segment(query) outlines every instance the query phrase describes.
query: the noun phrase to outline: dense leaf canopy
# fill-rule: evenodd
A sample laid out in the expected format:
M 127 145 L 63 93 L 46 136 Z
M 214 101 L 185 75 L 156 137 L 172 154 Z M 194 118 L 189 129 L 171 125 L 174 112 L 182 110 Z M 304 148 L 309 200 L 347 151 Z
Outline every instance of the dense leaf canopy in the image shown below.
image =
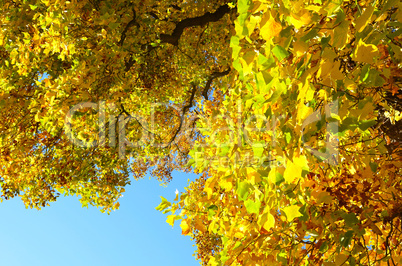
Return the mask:
M 92 204 L 107 212 L 118 207 L 118 199 L 129 181 L 129 174 L 139 179 L 148 171 L 161 180 L 169 181 L 172 170 L 193 171 L 201 176 L 171 203 L 164 198 L 157 209 L 169 214 L 166 221 L 172 225 L 179 219 L 183 234 L 192 236 L 197 244 L 197 258 L 205 265 L 402 265 L 402 147 L 401 2 L 396 0 L 358 1 L 327 0 L 151 1 L 6 1 L 2 2 L 0 17 L 0 101 L 2 122 L 0 126 L 0 180 L 3 199 L 20 196 L 27 206 L 39 208 L 55 200 L 59 194 L 80 196 L 83 205 Z
M 58 193 L 79 195 L 84 205 L 90 203 L 108 210 L 112 208 L 126 186 L 130 172 L 139 179 L 149 168 L 157 178 L 169 180 L 172 169 L 186 169 L 185 164 L 190 146 L 189 140 L 194 137 L 195 117 L 190 114 L 201 97 L 208 98 L 212 80 L 230 72 L 230 25 L 235 18 L 236 13 L 221 1 L 189 3 L 150 1 L 4 1 L 1 7 L 0 20 L 2 25 L 0 33 L 1 69 L 1 120 L 0 137 L 2 160 L 0 173 L 3 193 L 2 197 L 6 199 L 20 195 L 27 205 L 33 207 L 44 206 L 57 197 Z

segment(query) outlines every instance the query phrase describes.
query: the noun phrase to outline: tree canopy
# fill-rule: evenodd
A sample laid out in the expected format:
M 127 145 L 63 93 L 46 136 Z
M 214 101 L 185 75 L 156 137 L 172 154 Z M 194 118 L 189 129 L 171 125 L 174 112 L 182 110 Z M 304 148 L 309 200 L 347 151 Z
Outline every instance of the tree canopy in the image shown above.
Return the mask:
M 0 22 L 0 101 L 2 122 L 0 126 L 0 181 L 3 200 L 18 196 L 30 207 L 42 208 L 61 195 L 78 195 L 84 207 L 90 204 L 108 212 L 119 207 L 118 199 L 130 181 L 129 177 L 142 178 L 148 171 L 162 181 L 169 181 L 173 170 L 199 173 L 199 177 L 171 203 L 163 198 L 157 209 L 167 214 L 168 224 L 180 223 L 182 233 L 196 239 L 197 257 L 203 265 L 398 265 L 402 263 L 402 174 L 402 155 L 401 22 L 401 2 L 396 0 L 359 1 L 327 0 L 152 1 L 96 0 L 82 1 L 45 0 L 5 1 L 1 3 Z

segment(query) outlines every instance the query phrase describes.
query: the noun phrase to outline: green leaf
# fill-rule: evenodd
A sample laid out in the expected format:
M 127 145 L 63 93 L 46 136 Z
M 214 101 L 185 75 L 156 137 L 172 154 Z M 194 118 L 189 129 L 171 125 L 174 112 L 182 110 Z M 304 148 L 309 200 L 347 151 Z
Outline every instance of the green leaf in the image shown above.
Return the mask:
M 378 122 L 375 120 L 365 120 L 360 122 L 359 123 L 359 128 L 363 131 L 364 131 L 373 126 Z
M 160 196 L 162 200 L 162 201 L 155 209 L 159 211 L 162 211 L 171 206 L 171 203 L 164 198 L 165 197 Z
M 355 266 L 356 264 L 356 259 L 352 256 L 349 257 L 349 262 L 350 266 Z
M 321 253 L 325 253 L 329 248 L 328 242 L 326 241 L 324 241 L 321 245 L 319 249 L 319 250 Z
M 240 61 L 240 58 L 238 58 L 234 60 L 232 64 L 233 66 L 238 72 L 240 76 L 240 79 L 242 79 L 243 73 L 243 67 Z
M 108 23 L 108 27 L 113 30 L 119 27 L 120 24 L 119 23 L 115 23 L 111 22 L 113 23 Z
M 244 182 L 240 182 L 237 189 L 237 193 L 239 197 L 239 199 L 243 200 L 243 201 L 248 197 L 250 188 L 252 187 L 250 183 L 246 181 L 242 181 Z
M 379 164 L 370 162 L 369 164 L 371 169 L 374 173 L 377 171 L 378 165 Z
M 259 200 L 255 201 L 254 201 L 250 199 L 246 201 L 245 200 L 245 205 L 247 212 L 251 214 L 252 213 L 259 214 L 260 210 L 261 202 Z
M 329 37 L 323 37 L 321 40 L 322 51 L 324 51 L 331 39 L 331 36 L 327 36 Z
M 249 0 L 239 0 L 237 6 L 238 6 L 238 10 L 239 14 L 246 13 L 249 9 L 250 7 L 252 2 Z
M 343 120 L 339 129 L 340 133 L 341 132 L 348 130 L 353 130 L 358 127 L 357 122 L 357 118 L 355 117 L 347 117 L 347 118 Z
M 289 144 L 291 139 L 292 139 L 292 136 L 291 132 L 286 132 L 284 133 L 286 142 L 287 143 Z
M 258 59 L 258 64 L 262 66 L 263 67 L 262 70 L 268 69 L 274 66 L 275 66 L 275 60 L 273 56 L 266 57 L 260 53 L 259 52 Z M 265 71 L 261 73 L 265 76 L 270 74 Z M 267 85 L 269 81 L 266 81 Z
M 272 50 L 273 53 L 278 60 L 281 61 L 289 56 L 289 53 L 282 47 L 278 45 L 276 45 Z
M 306 35 L 299 39 L 302 40 L 300 41 L 306 42 L 311 39 L 317 36 L 317 34 L 319 31 L 319 29 L 313 28 L 313 29 L 309 31 Z
M 195 162 L 195 160 L 194 159 L 190 159 L 186 165 L 186 167 L 188 167 L 194 164 Z
M 345 46 L 347 39 L 349 26 L 350 22 L 347 20 L 343 21 L 342 21 L 340 25 L 339 25 L 335 28 L 334 33 L 333 46 L 334 46 L 339 49 L 341 49 Z
M 370 69 L 369 74 L 367 81 L 368 84 L 377 87 L 381 87 L 384 83 L 385 82 L 383 78 L 379 75 L 382 74 L 378 71 L 374 69 Z
M 220 151 L 219 156 L 222 157 L 226 155 L 226 153 L 227 155 L 230 149 L 230 147 L 226 145 L 224 145 L 220 147 Z
M 256 158 L 261 158 L 263 153 L 265 149 L 265 143 L 263 142 L 259 142 L 261 143 L 254 143 L 252 146 L 253 151 L 255 159 Z
M 244 26 L 243 28 L 241 29 L 242 31 L 241 33 L 243 37 L 246 36 L 246 38 L 249 34 L 248 33 L 248 29 L 243 25 L 245 25 L 245 23 L 250 14 L 246 11 L 247 12 L 241 13 L 240 14 L 238 18 L 239 24 L 240 26 Z
M 302 206 L 299 210 L 299 212 L 303 215 L 299 217 L 299 221 L 300 220 L 305 222 L 308 221 L 309 217 L 309 215 L 307 210 L 307 206 L 306 204 Z
M 241 50 L 241 47 L 239 45 L 239 37 L 235 36 L 232 36 L 230 42 L 230 46 L 232 49 L 232 57 L 233 59 L 237 59 L 239 54 Z
M 367 64 L 365 65 L 364 65 L 361 71 L 360 80 L 364 82 L 368 79 L 370 70 L 370 66 L 371 65 Z
M 353 237 L 353 233 L 354 233 L 353 231 L 349 231 L 345 233 L 341 238 L 340 244 L 344 247 L 345 247 L 345 248 L 349 246 Z
M 215 205 L 212 205 L 207 208 L 208 212 L 208 216 L 212 218 L 216 213 L 216 212 L 218 209 L 219 208 Z
M 359 221 L 356 216 L 356 215 L 352 213 L 349 213 L 341 215 L 345 222 L 345 225 L 349 227 L 352 227 L 358 223 Z
M 275 103 L 279 98 L 286 90 L 286 85 L 282 82 L 277 81 L 277 78 L 274 82 L 276 88 L 274 92 L 271 97 L 267 100 L 264 102 L 268 102 Z M 275 82 L 276 81 L 278 82 Z
M 282 174 L 278 172 L 276 172 L 275 175 L 275 184 L 278 185 L 284 181 L 285 181 L 285 180 Z

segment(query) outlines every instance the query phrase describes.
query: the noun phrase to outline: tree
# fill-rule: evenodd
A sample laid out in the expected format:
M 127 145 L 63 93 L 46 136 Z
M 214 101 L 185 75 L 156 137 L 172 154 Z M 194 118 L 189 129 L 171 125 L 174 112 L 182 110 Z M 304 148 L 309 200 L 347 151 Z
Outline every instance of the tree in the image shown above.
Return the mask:
M 0 142 L 2 199 L 20 196 L 28 206 L 39 208 L 57 199 L 58 193 L 79 195 L 84 206 L 88 204 L 102 207 L 103 212 L 115 209 L 130 173 L 140 179 L 149 169 L 159 179 L 168 181 L 173 168 L 201 174 L 172 204 L 164 199 L 157 209 L 169 214 L 166 221 L 172 225 L 179 219 L 183 233 L 196 239 L 198 257 L 204 265 L 394 265 L 401 263 L 401 141 L 402 94 L 401 83 L 400 3 L 396 0 L 364 1 L 223 0 L 219 1 L 39 1 L 6 1 L 2 4 L 0 41 L 1 111 Z
M 185 165 L 191 145 L 190 140 L 194 134 L 196 102 L 211 95 L 211 83 L 231 72 L 229 45 L 231 25 L 236 13 L 223 1 L 201 1 L 188 3 L 184 1 L 60 1 L 2 1 L 0 19 L 2 27 L 0 35 L 1 67 L 1 117 L 3 122 L 0 127 L 1 176 L 2 198 L 7 199 L 20 195 L 27 206 L 39 208 L 55 200 L 59 194 L 79 196 L 84 206 L 90 204 L 101 207 L 104 212 L 118 207 L 117 201 L 129 181 L 129 173 L 140 179 L 150 168 L 153 175 L 162 180 L 169 181 L 172 169 L 190 170 Z
M 206 265 L 398 265 L 402 263 L 401 250 L 401 154 L 400 138 L 402 92 L 401 85 L 400 3 L 393 1 L 239 1 L 237 5 L 238 16 L 235 22 L 236 33 L 231 39 L 233 66 L 236 70 L 228 90 L 222 89 L 224 94 L 220 104 L 215 106 L 205 104 L 199 127 L 205 138 L 198 141 L 190 153 L 195 171 L 202 173 L 202 177 L 191 184 L 186 192 L 172 204 L 166 202 L 157 208 L 169 214 L 168 223 L 181 219 L 183 234 L 192 236 L 196 240 L 198 257 Z

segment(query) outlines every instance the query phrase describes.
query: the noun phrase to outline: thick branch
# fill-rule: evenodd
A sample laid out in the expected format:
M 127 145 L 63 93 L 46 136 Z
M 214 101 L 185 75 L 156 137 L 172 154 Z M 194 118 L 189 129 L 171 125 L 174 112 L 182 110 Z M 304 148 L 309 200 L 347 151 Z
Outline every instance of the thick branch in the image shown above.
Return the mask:
M 121 38 L 118 44 L 120 45 L 118 46 L 122 46 L 126 37 L 127 32 L 131 27 L 135 25 L 136 27 L 140 27 L 139 26 L 138 22 L 136 22 L 136 14 L 134 8 L 133 10 L 133 19 L 130 21 L 128 23 L 123 31 L 121 35 Z
M 203 90 L 202 95 L 207 101 L 208 99 L 208 92 L 212 83 L 212 81 L 216 78 L 224 76 L 229 74 L 230 72 L 230 67 L 228 70 L 221 72 L 216 72 L 212 73 L 212 74 L 208 80 Z
M 132 55 L 129 55 L 129 57 L 128 61 L 125 62 L 125 70 L 126 72 L 130 70 L 130 69 L 134 64 L 136 61 L 137 60 L 133 59 Z
M 196 91 L 197 91 L 197 88 L 194 84 L 193 87 L 190 98 L 189 103 L 189 104 L 184 107 L 182 111 L 182 116 L 184 116 L 184 115 L 193 105 L 193 103 Z
M 161 43 L 169 43 L 173 45 L 178 45 L 178 42 L 185 28 L 196 26 L 201 26 L 205 25 L 210 22 L 215 22 L 221 19 L 223 16 L 231 11 L 230 7 L 226 4 L 221 6 L 213 13 L 208 12 L 201 16 L 192 18 L 187 18 L 177 23 L 175 29 L 171 35 L 167 34 L 160 34 Z

